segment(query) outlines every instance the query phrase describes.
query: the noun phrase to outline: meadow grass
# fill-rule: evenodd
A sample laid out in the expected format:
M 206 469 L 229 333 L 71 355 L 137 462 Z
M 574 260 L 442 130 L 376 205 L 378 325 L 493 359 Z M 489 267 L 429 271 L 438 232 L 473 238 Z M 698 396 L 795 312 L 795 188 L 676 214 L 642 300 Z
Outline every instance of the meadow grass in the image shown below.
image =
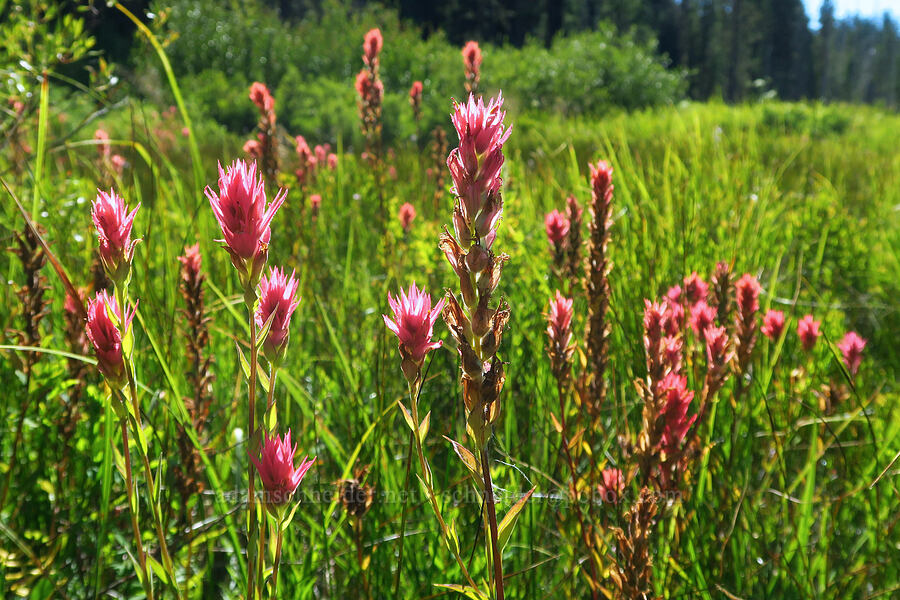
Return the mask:
M 664 597 L 890 597 L 900 579 L 896 465 L 874 484 L 898 450 L 900 246 L 900 117 L 872 108 L 772 103 L 734 107 L 694 104 L 592 120 L 568 120 L 544 113 L 515 115 L 503 174 L 506 211 L 496 246 L 511 255 L 498 292 L 509 301 L 513 315 L 499 355 L 508 363 L 503 414 L 494 431 L 495 484 L 501 494 L 499 513 L 536 485 L 504 554 L 509 597 L 586 597 L 582 548 L 573 541 L 559 437 L 550 418 L 558 398 L 545 353 L 547 300 L 560 283 L 552 274 L 542 216 L 574 193 L 584 205 L 590 197 L 586 163 L 603 157 L 614 165 L 610 357 L 602 427 L 583 436 L 598 464 L 622 464 L 619 437 L 640 427 L 641 405 L 632 381 L 645 375 L 642 333 L 643 298 L 657 298 L 693 270 L 707 277 L 720 259 L 758 277 L 764 288 L 759 304 L 788 313 L 788 334 L 780 344 L 760 339 L 749 388 L 737 404 L 728 401 L 734 384 L 729 382 L 703 435 L 708 451 L 690 474 L 691 492 L 661 507 L 652 542 L 655 593 Z M 405 549 L 398 594 L 394 594 L 408 436 L 395 402 L 407 394 L 393 338 L 383 325 L 387 294 L 415 281 L 436 296 L 457 286 L 437 247 L 437 235 L 449 219 L 451 200 L 435 205 L 426 156 L 412 141 L 395 148 L 396 179 L 374 176 L 371 167 L 340 147 L 337 170 L 323 171 L 308 191 L 323 195 L 318 217 L 312 219 L 304 192 L 293 188 L 274 224 L 270 263 L 298 269 L 301 298 L 277 392 L 281 424 L 291 427 L 302 452 L 319 457 L 298 494 L 303 499 L 285 541 L 279 594 L 284 598 L 359 597 L 364 572 L 372 597 L 427 597 L 447 591 L 433 585 L 462 581 L 420 493 L 407 505 Z M 113 145 L 132 165 L 115 181 L 97 166 L 95 145 L 59 137 L 52 101 L 38 129 L 51 134 L 37 145 L 36 161 L 16 165 L 0 154 L 0 173 L 42 227 L 53 252 L 76 285 L 88 284 L 95 243 L 88 209 L 97 187 L 112 184 L 131 204 L 141 202 L 131 295 L 140 298 L 135 355 L 153 467 L 159 470 L 175 563 L 191 561 L 190 597 L 238 597 L 242 579 L 237 547 L 245 526 L 237 501 L 246 468 L 245 391 L 234 345 L 247 337 L 241 292 L 200 185 L 215 183 L 215 163 L 239 156 L 237 140 L 224 135 L 215 144 L 158 135 L 160 120 L 139 104 L 120 111 L 113 122 Z M 140 589 L 123 549 L 130 547 L 123 486 L 113 466 L 114 419 L 99 378 L 93 376 L 69 445 L 57 433 L 71 381 L 64 352 L 63 286 L 47 267 L 52 311 L 43 323 L 42 355 L 29 378 L 20 366 L 26 351 L 10 333 L 0 354 L 0 382 L 4 386 L 2 456 L 7 456 L 24 407 L 23 437 L 15 465 L 1 460 L 0 479 L 11 482 L 0 525 L 4 594 L 135 595 Z M 177 258 L 193 242 L 200 242 L 210 314 L 215 396 L 205 439 L 193 441 L 207 448 L 206 492 L 190 502 L 198 515 L 189 536 L 173 481 L 176 423 L 183 420 L 187 382 Z M 433 413 L 426 448 L 447 515 L 459 533 L 462 554 L 483 574 L 477 499 L 443 435 L 463 437 L 456 352 L 446 345 L 431 356 L 420 404 Z M 869 340 L 860 374 L 843 403 L 824 410 L 817 395 L 824 383 L 846 381 L 834 343 L 850 328 Z M 378 494 L 358 537 L 332 492 L 359 465 L 371 465 L 368 478 Z M 3 254 L 2 331 L 23 328 L 16 290 L 23 272 L 15 256 Z M 824 337 L 811 355 L 803 352 L 794 332 L 798 318 L 810 312 L 823 321 Z M 621 505 L 596 508 L 602 549 L 612 544 L 609 528 L 622 522 Z M 24 223 L 14 202 L 2 203 L 2 236 L 8 243 Z M 419 214 L 406 235 L 394 215 L 404 201 L 413 203 Z M 575 332 L 583 333 L 585 298 L 575 290 Z M 54 470 L 65 453 L 66 472 Z M 702 375 L 687 369 L 692 385 Z

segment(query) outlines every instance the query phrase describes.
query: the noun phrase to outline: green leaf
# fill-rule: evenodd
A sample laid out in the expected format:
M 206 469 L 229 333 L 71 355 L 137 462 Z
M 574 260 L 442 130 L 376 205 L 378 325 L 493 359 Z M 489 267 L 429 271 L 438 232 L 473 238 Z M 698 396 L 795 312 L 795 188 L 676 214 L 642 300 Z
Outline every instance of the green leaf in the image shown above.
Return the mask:
M 452 439 L 446 436 L 443 436 L 446 440 L 450 442 L 456 454 L 475 477 L 480 487 L 483 487 L 482 482 L 482 477 L 480 473 L 477 461 L 474 455 L 469 450 L 459 443 Z
M 257 332 L 257 336 L 256 343 L 257 349 L 260 349 L 265 342 L 273 321 L 277 313 L 276 311 L 273 311 L 268 318 L 261 328 Z
M 168 584 L 168 576 L 165 569 L 161 563 L 154 558 L 148 554 L 146 557 L 147 564 L 148 564 L 156 575 L 162 582 L 164 584 Z
M 514 528 L 518 516 L 528 500 L 534 492 L 537 487 L 534 487 L 529 491 L 517 502 L 512 506 L 498 526 L 498 543 L 502 551 L 508 541 Z
M 419 431 L 419 439 L 424 440 L 427 435 L 429 429 L 430 423 L 430 417 L 431 411 L 429 411 L 424 418 L 420 424 Z
M 471 587 L 457 584 L 433 584 L 437 587 L 454 591 L 467 597 L 473 600 L 488 600 L 488 596 L 479 590 Z
M 239 343 L 235 342 L 242 370 L 246 379 L 249 381 L 251 369 L 249 363 L 244 355 L 243 351 L 241 349 Z
M 411 432 L 415 433 L 416 429 L 414 422 L 410 413 L 403 403 L 398 400 L 397 403 L 399 406 L 406 422 L 411 431 Z
M 267 410 L 265 416 L 265 427 L 268 432 L 272 432 L 276 430 L 277 424 L 277 412 L 273 404 L 272 410 Z

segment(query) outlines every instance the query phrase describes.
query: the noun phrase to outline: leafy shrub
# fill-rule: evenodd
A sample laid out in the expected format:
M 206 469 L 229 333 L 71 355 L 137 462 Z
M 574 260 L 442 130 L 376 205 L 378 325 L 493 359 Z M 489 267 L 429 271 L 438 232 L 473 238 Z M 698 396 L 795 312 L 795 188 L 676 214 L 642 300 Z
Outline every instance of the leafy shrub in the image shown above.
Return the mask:
M 617 37 L 610 26 L 602 26 L 599 30 L 556 39 L 549 51 L 533 40 L 520 49 L 503 47 L 495 50 L 496 54 L 484 76 L 495 87 L 501 87 L 524 108 L 548 110 L 570 114 L 599 114 L 613 107 L 633 109 L 662 104 L 671 104 L 683 94 L 683 84 L 679 74 L 667 71 L 651 44 L 640 45 L 630 33 Z

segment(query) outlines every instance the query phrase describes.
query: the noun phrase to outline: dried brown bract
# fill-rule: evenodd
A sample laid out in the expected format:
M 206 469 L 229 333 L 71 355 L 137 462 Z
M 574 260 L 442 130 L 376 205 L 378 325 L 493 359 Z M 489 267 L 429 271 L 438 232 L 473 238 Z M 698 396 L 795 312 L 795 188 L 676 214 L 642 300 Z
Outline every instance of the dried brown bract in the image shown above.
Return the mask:
M 650 550 L 650 541 L 657 511 L 655 497 L 647 488 L 643 488 L 636 503 L 626 514 L 624 527 L 613 529 L 617 544 L 616 561 L 610 575 L 615 586 L 615 598 L 623 600 L 649 600 L 654 598 L 652 591 L 652 560 Z

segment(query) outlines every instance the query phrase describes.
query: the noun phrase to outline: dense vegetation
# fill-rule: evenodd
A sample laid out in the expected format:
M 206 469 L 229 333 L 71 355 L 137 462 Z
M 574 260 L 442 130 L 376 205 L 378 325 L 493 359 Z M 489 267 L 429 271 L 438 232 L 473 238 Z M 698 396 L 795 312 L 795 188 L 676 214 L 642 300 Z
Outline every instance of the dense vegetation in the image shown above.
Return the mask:
M 297 270 L 301 298 L 277 388 L 278 422 L 316 462 L 300 487 L 298 509 L 286 534 L 279 598 L 430 597 L 464 581 L 421 494 L 398 500 L 416 481 L 407 469 L 410 436 L 397 402 L 407 397 L 395 338 L 384 326 L 388 295 L 415 281 L 435 298 L 460 284 L 436 245 L 452 207 L 444 152 L 431 156 L 431 126 L 449 127 L 451 99 L 464 93 L 460 51 L 439 33 L 425 40 L 390 12 L 331 8 L 320 19 L 283 27 L 268 12 L 248 4 L 248 14 L 190 12 L 199 3 L 156 7 L 161 54 L 140 34 L 126 64 L 111 65 L 90 53 L 93 43 L 74 20 L 10 20 L 0 26 L 7 93 L 0 156 L 4 201 L 0 210 L 0 240 L 17 251 L 0 254 L 0 267 L 10 284 L 0 289 L 0 386 L 0 595 L 32 597 L 141 597 L 115 403 L 66 300 L 64 284 L 26 228 L 23 212 L 38 225 L 50 251 L 75 286 L 92 292 L 104 285 L 90 211 L 98 188 L 113 188 L 139 209 L 130 294 L 140 300 L 134 322 L 136 379 L 150 465 L 160 482 L 162 515 L 180 586 L 190 598 L 242 596 L 245 511 L 240 499 L 247 472 L 247 387 L 236 347 L 249 351 L 243 292 L 202 187 L 216 187 L 216 163 L 237 159 L 259 116 L 247 93 L 250 82 L 264 79 L 276 95 L 280 173 L 269 188 L 289 187 L 288 199 L 273 222 L 269 263 Z M 592 195 L 586 165 L 606 158 L 614 169 L 609 255 L 609 358 L 606 401 L 593 421 L 584 421 L 583 393 L 566 395 L 569 423 L 591 423 L 572 447 L 586 480 L 593 464 L 630 471 L 627 440 L 642 429 L 642 400 L 634 381 L 647 378 L 643 300 L 659 298 L 695 270 L 707 280 L 720 260 L 761 282 L 760 313 L 779 308 L 789 319 L 783 337 L 758 337 L 749 370 L 723 387 L 713 418 L 696 423 L 703 456 L 678 476 L 678 494 L 660 501 L 647 548 L 654 597 L 890 597 L 900 579 L 897 470 L 900 298 L 900 117 L 877 107 L 769 101 L 743 105 L 678 102 L 684 84 L 652 57 L 652 46 L 604 29 L 517 48 L 484 44 L 483 87 L 509 96 L 511 136 L 504 147 L 504 213 L 495 247 L 511 256 L 498 289 L 513 311 L 499 354 L 507 365 L 502 414 L 494 427 L 492 468 L 501 514 L 535 486 L 503 553 L 508 597 L 590 597 L 589 577 L 613 596 L 624 550 L 613 529 L 623 527 L 642 484 L 629 474 L 623 502 L 591 504 L 598 574 L 590 575 L 591 557 L 579 535 L 561 445 L 557 389 L 546 353 L 548 300 L 558 287 L 574 296 L 575 373 L 585 372 L 586 293 L 554 270 L 543 217 L 573 194 L 586 209 Z M 469 472 L 443 437 L 466 440 L 455 345 L 440 319 L 434 330 L 445 346 L 430 355 L 420 404 L 432 413 L 425 448 L 447 519 L 456 525 L 462 554 L 479 581 L 487 571 L 480 507 Z M 361 36 L 374 24 L 384 25 L 384 152 L 380 163 L 363 158 L 353 79 L 361 64 Z M 177 258 L 196 242 L 201 255 L 211 377 L 198 385 L 191 361 L 198 344 Z M 301 185 L 290 135 L 331 143 L 338 161 Z M 338 480 L 354 480 L 376 492 L 360 518 L 333 496 Z M 859 373 L 852 377 L 836 344 L 851 329 L 868 341 Z M 691 337 L 685 376 L 693 390 L 703 386 L 705 349 Z M 205 389 L 212 404 L 190 440 L 183 416 L 193 407 L 195 389 Z M 797 322 L 808 313 L 821 321 L 822 337 L 806 352 L 797 336 Z M 423 121 L 414 121 L 406 91 L 414 78 L 426 81 Z M 602 45 L 608 79 L 590 84 L 586 71 Z M 417 213 L 406 231 L 396 215 L 407 201 Z M 148 525 L 142 538 L 151 555 L 159 557 L 157 539 Z M 170 597 L 161 566 L 154 576 L 159 597 Z M 144 495 L 139 509 L 146 524 L 152 511 Z M 203 24 L 222 19 L 215 34 Z
M 458 0 L 435 3 L 401 0 L 397 2 L 353 2 L 353 15 L 379 15 L 374 21 L 394 35 L 390 25 L 400 16 L 411 30 L 408 38 L 447 40 L 457 48 L 471 38 L 493 45 L 509 44 L 518 48 L 553 47 L 561 37 L 613 28 L 618 36 L 631 35 L 642 50 L 655 46 L 671 70 L 687 73 L 685 91 L 691 99 L 703 100 L 716 97 L 735 102 L 771 93 L 785 99 L 814 99 L 880 103 L 895 108 L 900 97 L 900 38 L 895 20 L 886 14 L 879 21 L 856 18 L 836 19 L 833 0 L 822 2 L 816 29 L 808 20 L 802 0 L 624 0 L 609 3 L 592 0 L 507 0 L 473 4 Z M 356 31 L 335 19 L 335 0 L 281 0 L 259 13 L 256 0 L 217 3 L 204 0 L 189 0 L 154 4 L 153 11 L 162 18 L 169 7 L 177 21 L 190 11 L 195 17 L 190 30 L 200 38 L 180 40 L 205 57 L 203 43 L 214 37 L 246 40 L 235 48 L 265 47 L 278 33 L 291 29 L 307 32 L 321 22 L 341 23 L 339 29 L 328 29 L 339 39 Z M 91 19 L 104 47 L 120 60 L 126 55 L 133 31 L 126 20 L 115 21 L 115 12 L 98 6 L 96 19 Z M 214 13 L 227 25 L 222 29 L 198 15 Z M 237 30 L 227 24 L 249 14 L 248 26 Z M 349 48 L 319 38 L 320 48 Z M 587 70 L 605 69 L 609 61 L 603 57 Z M 127 3 L 139 12 L 148 6 L 148 0 Z M 508 64 L 495 55 L 491 61 L 496 65 Z M 297 54 L 285 51 L 284 55 L 300 62 Z M 183 33 L 182 21 L 174 30 Z M 545 69 L 553 79 L 553 68 Z

